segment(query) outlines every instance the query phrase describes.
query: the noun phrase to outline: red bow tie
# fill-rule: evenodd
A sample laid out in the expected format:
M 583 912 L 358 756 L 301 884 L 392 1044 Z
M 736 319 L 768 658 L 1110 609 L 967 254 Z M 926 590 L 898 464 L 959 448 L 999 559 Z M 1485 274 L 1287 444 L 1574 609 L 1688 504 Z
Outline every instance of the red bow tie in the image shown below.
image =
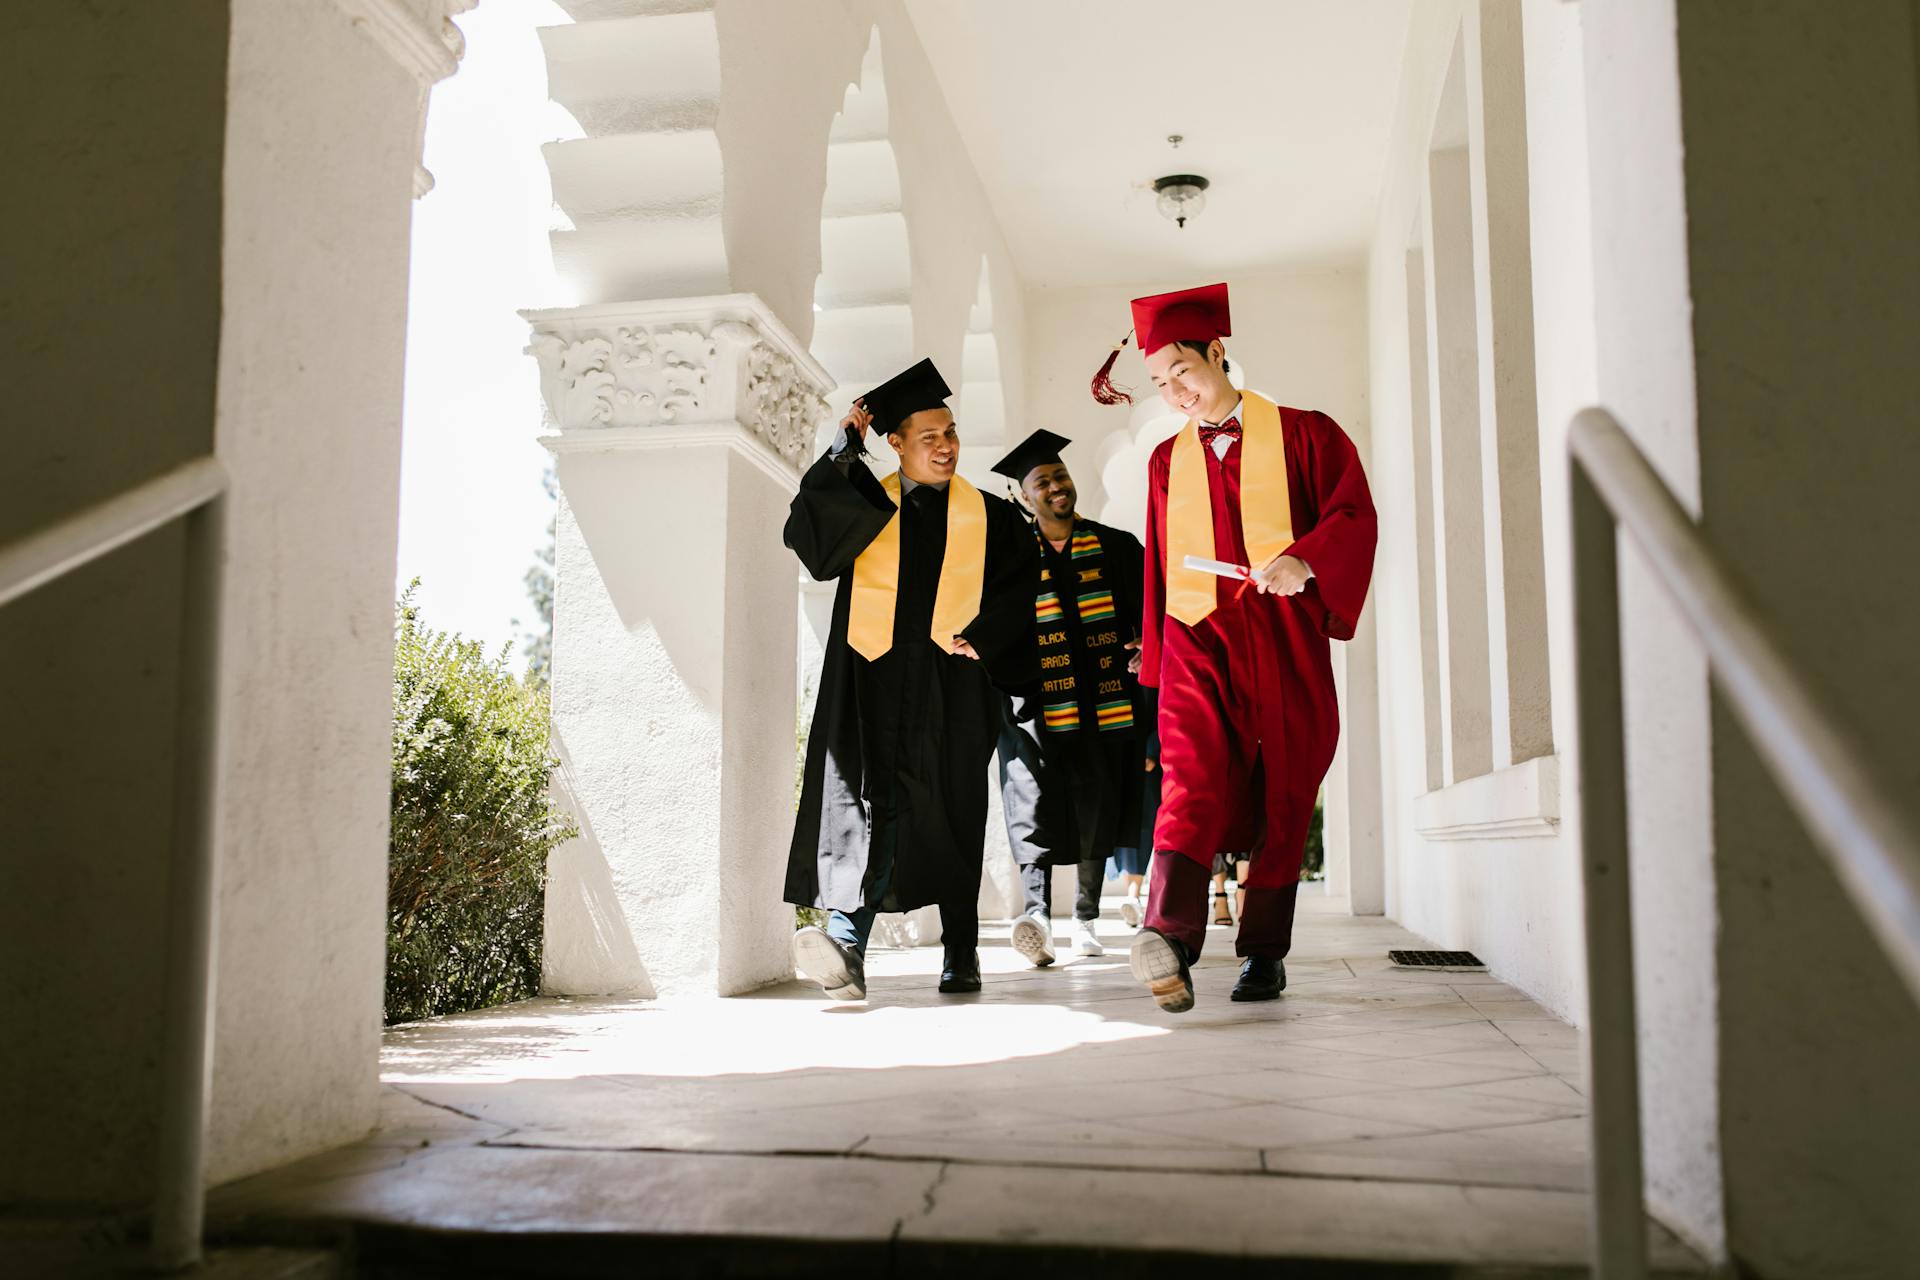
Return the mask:
M 1210 449 L 1217 438 L 1224 436 L 1237 443 L 1242 437 L 1241 425 L 1238 417 L 1230 417 L 1226 422 L 1219 425 L 1200 424 L 1198 429 L 1201 442 Z

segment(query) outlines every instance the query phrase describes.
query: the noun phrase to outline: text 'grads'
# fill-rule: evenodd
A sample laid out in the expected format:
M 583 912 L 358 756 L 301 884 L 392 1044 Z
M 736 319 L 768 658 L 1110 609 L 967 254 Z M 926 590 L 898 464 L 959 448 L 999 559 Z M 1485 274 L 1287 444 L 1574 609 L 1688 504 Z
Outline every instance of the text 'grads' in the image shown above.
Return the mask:
M 784 531 L 784 540 L 816 580 L 838 579 L 788 866 L 786 899 L 828 911 L 827 929 L 803 928 L 793 936 L 795 965 L 837 999 L 865 998 L 864 956 L 876 913 L 939 905 L 945 949 L 941 992 L 979 991 L 978 904 L 988 803 L 986 771 L 1002 720 L 1000 690 L 1022 687 L 1038 673 L 1031 618 L 1038 564 L 1033 535 L 1011 504 L 980 492 L 955 473 L 961 441 L 946 399 L 951 391 L 928 359 L 872 390 L 845 418 L 831 448 L 803 477 Z M 862 459 L 868 425 L 883 434 L 900 461 L 898 472 L 877 480 Z
M 1133 535 L 1076 515 L 1077 491 L 1060 453 L 1067 439 L 1042 429 L 1031 435 L 993 467 L 1017 485 L 1024 503 L 1036 516 L 1032 535 L 1042 562 L 1031 618 L 1041 664 L 1036 682 L 1009 701 L 999 749 L 1003 807 L 1012 851 L 1021 871 L 1025 904 L 1010 933 L 1011 946 L 1036 967 L 1053 963 L 1051 867 L 1078 865 L 1073 942 L 1078 955 L 1103 955 L 1096 930 L 1106 863 L 1117 847 L 1137 845 L 1143 789 L 1142 711 L 1132 666 L 1137 665 L 1143 548 Z
M 1134 335 L 1161 398 L 1188 419 L 1180 432 L 1155 450 L 1149 461 L 1141 682 L 1159 689 L 1160 759 L 1164 774 L 1145 924 L 1134 943 L 1131 968 L 1163 1008 L 1179 1013 L 1194 1003 L 1189 968 L 1204 943 L 1209 870 L 1217 850 L 1252 850 L 1236 950 L 1244 961 L 1234 1000 L 1272 1000 L 1281 992 L 1310 817 L 1338 740 L 1338 716 L 1328 640 L 1351 639 L 1370 583 L 1377 532 L 1376 514 L 1358 454 L 1341 428 L 1324 413 L 1286 408 L 1232 387 L 1223 339 L 1231 333 L 1226 284 L 1137 299 L 1132 304 Z M 1122 397 L 1106 379 L 1112 357 L 1094 381 L 1095 397 L 1108 404 Z

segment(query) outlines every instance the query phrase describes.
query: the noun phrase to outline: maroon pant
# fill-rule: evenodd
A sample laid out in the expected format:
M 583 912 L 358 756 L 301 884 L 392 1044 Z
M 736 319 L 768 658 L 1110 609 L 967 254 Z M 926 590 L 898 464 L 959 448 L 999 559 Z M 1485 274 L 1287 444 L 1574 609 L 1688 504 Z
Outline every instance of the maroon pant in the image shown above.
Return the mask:
M 1144 926 L 1184 943 L 1193 959 L 1200 955 L 1206 934 L 1211 876 L 1209 868 L 1178 852 L 1156 851 L 1151 864 Z M 1247 887 L 1236 942 L 1236 955 L 1283 959 L 1289 952 L 1299 884 L 1297 878 L 1282 888 Z

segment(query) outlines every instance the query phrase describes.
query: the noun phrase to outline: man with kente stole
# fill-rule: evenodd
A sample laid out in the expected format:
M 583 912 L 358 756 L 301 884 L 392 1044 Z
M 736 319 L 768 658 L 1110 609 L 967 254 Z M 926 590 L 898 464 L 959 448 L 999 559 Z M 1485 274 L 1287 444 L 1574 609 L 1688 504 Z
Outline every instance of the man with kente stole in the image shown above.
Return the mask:
M 804 474 L 783 537 L 815 580 L 838 579 L 784 889 L 788 902 L 826 910 L 828 925 L 797 930 L 792 943 L 796 967 L 836 999 L 865 999 L 864 957 L 876 913 L 939 905 L 945 951 L 940 992 L 979 991 L 978 904 L 988 803 L 986 772 L 1001 721 L 1001 688 L 1021 688 L 1037 674 L 1032 618 L 1038 557 L 1026 522 L 1007 501 L 981 493 L 956 473 L 960 444 L 947 386 L 928 359 L 871 391 L 844 419 L 832 449 Z M 878 480 L 861 459 L 868 426 L 882 432 L 899 459 L 899 471 Z
M 1233 387 L 1222 339 L 1230 334 L 1227 287 L 1221 284 L 1134 300 L 1134 337 L 1162 399 L 1188 420 L 1149 460 L 1141 682 L 1158 688 L 1163 787 L 1145 923 L 1131 950 L 1132 972 L 1169 1012 L 1189 1010 L 1194 998 L 1189 968 L 1204 943 L 1209 866 L 1217 850 L 1253 850 L 1236 950 L 1243 961 L 1235 1001 L 1274 1000 L 1283 989 L 1301 866 L 1311 816 L 1338 739 L 1338 716 L 1329 639 L 1351 639 L 1369 586 L 1378 527 L 1361 459 L 1343 430 L 1325 413 L 1287 408 Z M 1107 378 L 1112 356 L 1093 384 L 1103 404 L 1123 398 Z
M 1144 780 L 1141 725 L 1135 676 L 1143 547 L 1130 533 L 1077 516 L 1077 490 L 1059 452 L 1070 442 L 1055 433 L 1039 429 L 993 467 L 1014 482 L 1036 521 L 1032 533 L 1042 564 L 1033 614 L 1040 669 L 1036 685 L 1010 701 L 1000 743 L 1000 781 L 1010 843 L 1024 883 L 1024 911 L 1011 927 L 1010 944 L 1035 967 L 1054 962 L 1051 867 L 1078 865 L 1073 948 L 1083 957 L 1105 954 L 1096 930 L 1106 862 L 1116 845 L 1136 842 Z

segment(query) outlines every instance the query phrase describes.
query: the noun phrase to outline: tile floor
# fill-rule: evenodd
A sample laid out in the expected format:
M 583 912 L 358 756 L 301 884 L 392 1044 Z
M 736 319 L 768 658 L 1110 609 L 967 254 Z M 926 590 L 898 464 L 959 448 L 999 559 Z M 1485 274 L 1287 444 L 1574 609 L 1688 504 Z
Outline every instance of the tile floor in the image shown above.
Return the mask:
M 1386 950 L 1425 944 L 1386 920 L 1347 917 L 1342 904 L 1304 893 L 1287 995 L 1271 1005 L 1233 1005 L 1226 997 L 1237 971 L 1228 930 L 1215 930 L 1195 975 L 1199 1006 L 1187 1015 L 1161 1014 L 1126 971 L 1127 928 L 1111 916 L 1100 925 L 1110 954 L 1031 971 L 989 926 L 983 994 L 943 998 L 933 990 L 939 948 L 872 953 L 869 1002 L 836 1005 L 797 983 L 743 998 L 684 1002 L 546 999 L 394 1029 L 386 1036 L 383 1125 L 364 1143 L 222 1190 L 213 1209 L 231 1223 L 287 1211 L 464 1229 L 679 1231 L 895 1239 L 1044 1242 L 1252 1255 L 1578 1268 L 1585 1251 L 1586 1126 L 1578 1033 L 1490 974 L 1396 971 Z M 1664 1272 L 1699 1274 L 1698 1261 L 1656 1227 L 1656 1260 Z

